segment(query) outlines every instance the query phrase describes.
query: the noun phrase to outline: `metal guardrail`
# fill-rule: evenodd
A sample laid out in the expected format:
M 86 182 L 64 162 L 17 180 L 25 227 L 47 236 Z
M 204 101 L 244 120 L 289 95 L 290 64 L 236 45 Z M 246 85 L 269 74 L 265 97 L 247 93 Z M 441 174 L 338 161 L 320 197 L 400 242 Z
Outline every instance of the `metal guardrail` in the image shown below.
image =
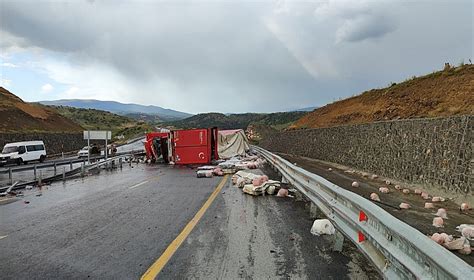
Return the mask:
M 5 167 L 0 169 L 0 174 L 5 174 L 18 172 L 39 169 L 52 167 L 66 165 L 73 165 L 71 164 L 86 162 L 88 158 L 77 158 L 73 159 L 71 158 L 69 159 L 57 159 L 49 161 L 42 163 L 32 164 L 21 166 L 15 166 Z M 134 150 L 125 152 L 116 153 L 117 156 L 121 155 L 130 154 L 139 154 L 144 153 L 144 150 Z M 105 158 L 102 154 L 101 156 L 97 156 L 89 158 L 93 161 L 99 160 Z
M 294 165 L 279 156 L 259 147 L 251 146 L 255 151 L 260 154 L 281 173 L 282 177 L 310 199 L 333 222 L 335 226 L 361 250 L 374 264 L 386 279 L 474 279 L 474 268 L 414 228 L 399 220 L 372 202 L 356 194 L 334 184 L 319 176 Z M 367 219 L 361 219 L 361 211 L 366 215 Z
M 96 168 L 100 168 L 106 165 L 106 166 L 111 165 L 113 168 L 115 165 L 115 161 L 118 161 L 117 166 L 122 167 L 123 159 L 134 157 L 136 155 L 128 153 L 129 154 L 124 154 L 117 156 L 112 157 L 105 160 L 100 160 L 93 163 L 87 164 L 84 163 L 80 166 L 70 170 L 66 172 L 64 168 L 61 173 L 48 177 L 42 178 L 40 177 L 30 181 L 21 182 L 17 182 L 10 186 L 0 187 L 0 191 L 5 191 L 11 188 L 11 190 L 15 190 L 23 188 L 28 185 L 33 185 L 39 182 L 50 182 L 58 180 L 62 178 L 64 180 L 69 177 L 79 174 L 83 175 L 88 171 Z M 132 160 L 129 160 L 130 165 Z

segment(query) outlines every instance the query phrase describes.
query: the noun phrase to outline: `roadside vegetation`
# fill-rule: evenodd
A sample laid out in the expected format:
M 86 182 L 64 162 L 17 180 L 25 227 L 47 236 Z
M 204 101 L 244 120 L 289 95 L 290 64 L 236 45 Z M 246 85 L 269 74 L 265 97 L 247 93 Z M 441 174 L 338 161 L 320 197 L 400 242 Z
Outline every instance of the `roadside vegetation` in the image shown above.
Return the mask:
M 200 114 L 178 121 L 165 123 L 168 125 L 173 127 L 186 129 L 189 128 L 197 128 L 218 127 L 221 129 L 246 129 L 251 124 L 259 124 L 268 126 L 280 130 L 285 128 L 292 124 L 296 120 L 303 116 L 308 112 L 293 111 L 295 112 L 283 112 L 264 114 L 253 113 L 235 114 L 209 113 Z
M 120 142 L 143 135 L 148 132 L 153 130 L 153 126 L 146 122 L 137 120 L 105 111 L 93 109 L 86 109 L 63 106 L 47 106 L 52 107 L 60 113 L 63 116 L 74 121 L 80 125 L 86 130 L 111 130 L 114 138 L 123 135 L 123 139 L 115 139 L 116 142 Z

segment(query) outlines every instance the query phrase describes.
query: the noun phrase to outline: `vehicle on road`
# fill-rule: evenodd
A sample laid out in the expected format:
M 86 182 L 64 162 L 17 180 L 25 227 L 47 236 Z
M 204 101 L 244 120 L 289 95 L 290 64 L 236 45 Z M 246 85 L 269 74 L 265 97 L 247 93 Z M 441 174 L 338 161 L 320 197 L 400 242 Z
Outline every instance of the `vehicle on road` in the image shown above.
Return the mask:
M 0 166 L 6 165 L 11 163 L 19 165 L 23 163 L 26 164 L 29 162 L 36 161 L 43 162 L 46 158 L 46 150 L 43 141 L 24 141 L 26 142 L 7 143 L 4 147 L 0 156 Z
M 96 145 L 91 145 L 93 146 L 87 146 L 83 147 L 80 151 L 78 151 L 77 155 L 80 159 L 82 157 L 86 157 L 89 155 L 87 154 L 94 155 L 100 155 L 101 153 L 100 147 Z

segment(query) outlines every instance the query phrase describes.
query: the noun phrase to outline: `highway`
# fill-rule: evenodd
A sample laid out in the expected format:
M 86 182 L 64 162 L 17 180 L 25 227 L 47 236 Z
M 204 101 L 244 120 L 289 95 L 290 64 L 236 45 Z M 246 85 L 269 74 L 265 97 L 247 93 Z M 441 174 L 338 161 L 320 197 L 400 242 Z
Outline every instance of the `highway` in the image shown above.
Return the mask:
M 25 196 L 11 203 L 0 205 L 0 270 L 4 279 L 138 279 L 150 269 L 161 265 L 158 279 L 313 279 L 317 278 L 338 279 L 375 279 L 380 277 L 353 245 L 346 241 L 342 253 L 332 252 L 331 239 L 310 235 L 312 222 L 306 204 L 290 198 L 279 198 L 275 196 L 254 197 L 242 193 L 240 189 L 230 185 L 228 177 L 196 178 L 195 169 L 181 166 L 135 164 L 122 170 L 108 171 L 81 179 L 55 183 L 40 190 L 36 189 L 25 191 Z M 182 245 L 176 248 L 172 245 L 181 238 Z M 194 217 L 199 212 L 204 213 L 199 220 Z M 264 171 L 272 177 L 277 177 L 268 170 Z M 186 233 L 192 223 L 194 228 Z

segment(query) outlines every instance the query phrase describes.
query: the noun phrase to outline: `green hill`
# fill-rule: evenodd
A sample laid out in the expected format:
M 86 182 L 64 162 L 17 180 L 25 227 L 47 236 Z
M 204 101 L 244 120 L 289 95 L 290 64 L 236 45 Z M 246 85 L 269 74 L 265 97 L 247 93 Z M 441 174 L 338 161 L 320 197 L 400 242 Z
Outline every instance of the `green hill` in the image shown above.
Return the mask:
M 131 118 L 100 110 L 94 109 L 86 109 L 64 106 L 47 106 L 55 109 L 58 113 L 67 118 L 73 120 L 87 130 L 110 130 L 114 136 L 124 135 L 124 139 L 127 139 L 142 135 L 147 131 L 152 131 L 154 127 L 143 121 L 138 121 Z
M 208 113 L 200 114 L 181 120 L 167 123 L 167 125 L 173 126 L 179 128 L 197 128 L 218 127 L 221 129 L 246 129 L 251 124 L 260 124 L 269 126 L 278 129 L 282 129 L 288 126 L 308 112 L 302 112 L 296 111 L 294 112 L 283 112 L 264 114 L 253 113 L 237 114 L 231 114 L 227 115 L 220 113 Z

